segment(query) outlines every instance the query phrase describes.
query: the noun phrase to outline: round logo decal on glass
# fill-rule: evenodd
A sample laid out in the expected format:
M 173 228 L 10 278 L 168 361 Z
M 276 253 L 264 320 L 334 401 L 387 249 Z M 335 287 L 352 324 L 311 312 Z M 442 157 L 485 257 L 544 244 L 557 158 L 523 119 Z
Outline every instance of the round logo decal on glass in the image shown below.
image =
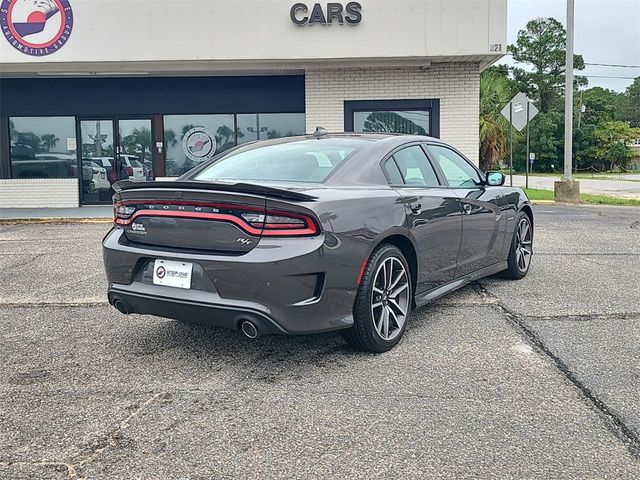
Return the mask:
M 45 56 L 55 52 L 65 45 L 69 38 L 73 27 L 73 14 L 69 0 L 2 0 L 0 6 L 0 29 L 9 43 L 17 50 L 30 56 Z
M 217 143 L 214 135 L 208 130 L 202 127 L 195 127 L 186 132 L 184 135 L 182 143 L 182 147 L 185 154 L 191 160 L 200 162 L 211 158 L 215 155 L 217 147 Z

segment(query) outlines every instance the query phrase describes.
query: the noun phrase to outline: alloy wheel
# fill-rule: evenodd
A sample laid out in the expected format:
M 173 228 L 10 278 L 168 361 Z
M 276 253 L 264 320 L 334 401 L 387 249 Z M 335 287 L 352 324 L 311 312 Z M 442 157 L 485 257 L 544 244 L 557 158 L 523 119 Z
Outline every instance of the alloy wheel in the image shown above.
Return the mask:
M 371 299 L 371 311 L 375 329 L 380 338 L 387 341 L 393 340 L 402 332 L 409 310 L 410 290 L 409 277 L 406 269 L 401 260 L 395 257 L 389 257 L 383 261 L 376 271 Z
M 529 219 L 527 218 L 522 218 L 519 223 L 516 232 L 516 241 L 515 245 L 516 251 L 516 258 L 518 269 L 523 273 L 527 271 L 530 264 L 533 251 L 532 248 L 532 231 Z

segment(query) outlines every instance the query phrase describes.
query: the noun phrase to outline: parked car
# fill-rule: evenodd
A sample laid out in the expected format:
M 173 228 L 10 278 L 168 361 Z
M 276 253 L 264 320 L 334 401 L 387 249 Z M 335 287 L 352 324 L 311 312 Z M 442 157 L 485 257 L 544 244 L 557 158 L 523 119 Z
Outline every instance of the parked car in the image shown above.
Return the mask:
M 122 170 L 121 179 L 128 175 L 129 180 L 138 181 L 142 181 L 146 180 L 147 176 L 144 166 L 140 162 L 138 156 L 126 154 L 122 154 L 118 156 L 122 162 Z
M 76 155 L 65 153 L 48 153 L 34 154 L 32 147 L 27 145 L 13 144 L 11 147 L 11 162 L 12 174 L 14 178 L 67 178 L 75 176 L 77 161 Z
M 116 173 L 113 169 L 113 165 L 114 161 L 113 157 L 87 157 L 82 160 L 87 160 L 91 161 L 95 163 L 100 167 L 105 169 L 107 176 L 108 182 L 113 183 L 118 180 L 116 174 Z
M 114 226 L 103 242 L 109 302 L 123 313 L 140 313 L 237 329 L 252 338 L 262 334 L 301 334 L 342 330 L 346 340 L 359 349 L 384 352 L 397 344 L 404 333 L 411 310 L 482 277 L 499 273 L 509 279 L 522 279 L 530 268 L 533 250 L 534 219 L 530 204 L 522 189 L 506 187 L 502 173 L 482 173 L 458 151 L 438 139 L 419 136 L 356 134 L 331 135 L 319 129 L 314 135 L 264 141 L 238 146 L 204 163 L 173 182 L 119 182 L 115 185 Z
M 92 161 L 96 162 L 100 166 L 106 169 L 108 178 L 112 184 L 117 180 L 128 179 L 135 181 L 142 181 L 146 179 L 144 168 L 135 155 L 122 154 L 118 156 L 120 163 L 119 173 L 114 168 L 115 161 L 113 157 L 87 157 Z
M 111 184 L 108 179 L 106 169 L 100 166 L 92 160 L 87 159 L 83 159 L 82 163 L 83 167 L 83 188 L 85 192 L 90 194 L 97 193 L 100 199 L 104 200 L 108 198 L 111 187 Z

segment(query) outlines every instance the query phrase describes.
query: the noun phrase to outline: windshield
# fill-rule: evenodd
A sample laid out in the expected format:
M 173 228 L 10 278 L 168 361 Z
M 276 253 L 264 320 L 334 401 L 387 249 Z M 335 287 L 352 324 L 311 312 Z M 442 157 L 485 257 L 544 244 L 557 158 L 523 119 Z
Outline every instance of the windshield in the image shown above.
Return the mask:
M 345 138 L 332 138 L 320 140 L 304 140 L 274 145 L 262 146 L 248 150 L 233 152 L 217 161 L 198 174 L 194 179 L 209 181 L 219 180 L 232 181 L 263 181 L 323 183 L 342 163 L 359 150 L 365 147 L 368 142 L 359 139 Z

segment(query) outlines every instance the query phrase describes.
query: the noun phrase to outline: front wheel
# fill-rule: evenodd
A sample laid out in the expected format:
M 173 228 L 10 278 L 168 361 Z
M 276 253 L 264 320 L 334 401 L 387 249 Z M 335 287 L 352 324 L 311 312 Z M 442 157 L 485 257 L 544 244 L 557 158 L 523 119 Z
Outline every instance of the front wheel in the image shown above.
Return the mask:
M 376 249 L 369 259 L 360 283 L 354 307 L 354 326 L 347 330 L 343 331 L 343 336 L 348 344 L 360 350 L 372 352 L 382 352 L 390 350 L 399 342 L 405 330 L 412 303 L 411 299 L 412 291 L 410 270 L 402 252 L 395 246 L 385 244 Z
M 523 278 L 529 271 L 533 253 L 533 228 L 530 217 L 522 211 L 517 218 L 516 227 L 513 236 L 508 259 L 508 269 L 502 272 L 502 277 L 516 280 Z

